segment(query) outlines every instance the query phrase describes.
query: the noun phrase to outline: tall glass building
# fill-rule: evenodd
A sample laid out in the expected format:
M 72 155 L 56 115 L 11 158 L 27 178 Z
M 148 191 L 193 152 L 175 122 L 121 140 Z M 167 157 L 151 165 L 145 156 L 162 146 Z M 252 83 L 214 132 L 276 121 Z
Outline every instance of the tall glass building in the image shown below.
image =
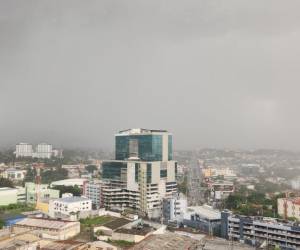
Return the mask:
M 115 149 L 115 160 L 102 161 L 102 178 L 106 185 L 103 190 L 104 204 L 105 208 L 119 208 L 123 209 L 129 207 L 137 210 L 150 217 L 159 217 L 161 214 L 161 209 L 162 199 L 172 197 L 177 191 L 176 174 L 177 166 L 177 162 L 173 161 L 172 146 L 172 135 L 164 130 L 130 129 L 131 130 L 120 131 L 115 137 L 116 148 Z
M 129 129 L 131 130 L 120 131 L 115 137 L 115 156 L 116 160 L 125 160 L 133 158 L 138 159 L 142 161 L 170 161 L 173 159 L 172 148 L 172 135 L 164 130 L 158 130 L 136 129 Z

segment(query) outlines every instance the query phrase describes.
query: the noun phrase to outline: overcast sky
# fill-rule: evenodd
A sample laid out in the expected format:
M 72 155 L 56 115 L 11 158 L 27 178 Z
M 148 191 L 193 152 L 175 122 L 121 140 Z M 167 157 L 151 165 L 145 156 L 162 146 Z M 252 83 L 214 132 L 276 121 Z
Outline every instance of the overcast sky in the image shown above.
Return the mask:
M 176 149 L 192 149 L 197 147 L 262 148 L 300 149 L 300 0 L 219 0 L 99 0 L 95 1 L 27 0 L 0 0 L 0 146 L 12 146 L 18 142 L 50 142 L 57 146 L 112 148 L 114 143 L 114 135 L 118 130 L 134 127 L 170 130 L 173 134 Z

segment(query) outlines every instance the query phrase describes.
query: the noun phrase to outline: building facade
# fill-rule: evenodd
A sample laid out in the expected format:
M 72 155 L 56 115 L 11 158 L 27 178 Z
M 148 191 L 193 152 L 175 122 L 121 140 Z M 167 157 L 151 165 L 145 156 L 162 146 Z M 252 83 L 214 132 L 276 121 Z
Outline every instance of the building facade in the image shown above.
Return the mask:
M 39 191 L 39 196 L 40 200 L 48 200 L 52 198 L 59 198 L 59 190 L 49 188 L 47 184 L 40 184 Z M 34 183 L 30 182 L 26 182 L 25 184 L 26 202 L 29 203 L 34 204 L 36 203 L 37 195 L 37 185 Z
M 24 157 L 32 157 L 33 153 L 33 148 L 31 144 L 25 143 L 20 143 L 16 145 L 16 156 L 17 158 Z
M 106 183 L 103 189 L 104 206 L 108 208 L 124 208 L 129 207 L 137 210 L 150 217 L 161 217 L 162 202 L 163 198 L 170 198 L 177 193 L 176 172 L 177 166 L 177 162 L 173 161 L 172 144 L 172 135 L 166 131 L 162 130 L 130 129 L 131 130 L 121 131 L 116 135 L 116 160 L 102 161 L 102 178 Z
M 49 216 L 53 218 L 58 218 L 62 219 L 73 218 L 77 219 L 79 217 L 75 216 L 80 213 L 89 212 L 92 210 L 92 202 L 89 198 L 72 196 L 71 197 L 67 197 L 58 199 L 54 199 L 49 201 Z
M 187 200 L 185 197 L 181 197 L 178 195 L 175 196 L 171 198 L 167 198 L 163 199 L 163 219 L 168 222 L 169 221 L 176 221 L 180 222 L 182 221 L 187 210 Z
M 102 195 L 103 184 L 101 181 L 97 180 L 93 180 L 89 181 L 85 181 L 83 185 L 83 195 L 91 200 L 94 207 L 98 209 L 104 206 L 103 201 L 103 193 Z
M 41 143 L 37 145 L 36 148 L 35 153 L 34 151 L 33 157 L 37 158 L 46 159 L 50 159 L 52 157 L 53 153 L 53 146 L 50 144 L 45 143 Z
M 243 242 L 257 247 L 264 246 L 266 247 L 271 246 L 277 246 L 281 249 L 291 250 L 295 250 L 300 248 L 300 227 L 298 223 L 279 220 L 274 218 L 258 217 L 250 217 L 238 215 L 235 215 L 227 211 L 221 212 L 221 234 L 224 238 Z
M 1 188 L 0 189 L 0 206 L 5 206 L 10 204 L 14 204 L 17 203 L 17 199 L 18 189 L 15 188 L 3 187 Z

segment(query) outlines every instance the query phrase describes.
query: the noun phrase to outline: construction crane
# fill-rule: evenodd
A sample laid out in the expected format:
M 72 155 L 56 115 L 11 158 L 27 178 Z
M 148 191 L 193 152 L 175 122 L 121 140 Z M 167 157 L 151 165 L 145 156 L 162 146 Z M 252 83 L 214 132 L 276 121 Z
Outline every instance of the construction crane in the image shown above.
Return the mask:
M 35 182 L 36 186 L 35 184 L 36 198 L 36 208 L 37 208 L 40 201 L 40 193 L 41 177 L 41 173 L 40 175 L 41 169 L 41 164 L 37 163 L 38 164 L 34 164 L 33 167 L 35 168 L 36 172 Z

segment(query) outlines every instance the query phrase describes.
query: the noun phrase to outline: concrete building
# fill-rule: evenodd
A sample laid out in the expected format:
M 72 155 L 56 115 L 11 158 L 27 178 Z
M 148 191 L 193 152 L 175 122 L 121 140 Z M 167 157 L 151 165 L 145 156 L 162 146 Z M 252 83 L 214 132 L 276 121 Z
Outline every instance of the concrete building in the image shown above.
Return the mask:
M 0 206 L 5 206 L 10 204 L 14 204 L 17 203 L 17 197 L 18 189 L 15 188 L 3 187 L 1 188 L 0 189 Z
M 94 242 L 90 242 L 86 244 L 87 250 L 118 250 L 118 247 L 112 245 L 106 242 L 102 241 L 92 241 Z
M 258 217 L 250 217 L 238 215 L 235 215 L 227 211 L 223 211 L 221 217 L 221 235 L 225 238 L 243 242 L 249 244 L 253 246 L 265 246 L 263 247 L 272 246 L 278 246 L 282 249 L 286 249 L 293 250 L 300 249 L 300 227 L 298 223 L 283 221 L 274 218 Z
M 40 185 L 39 194 L 40 200 L 48 200 L 54 198 L 59 198 L 59 190 L 57 190 L 49 188 L 47 184 L 42 184 Z M 36 203 L 37 193 L 37 187 L 35 183 L 30 182 L 26 182 L 25 185 L 26 198 L 26 202 L 29 203 L 33 204 Z
M 187 210 L 187 200 L 185 197 L 178 195 L 168 199 L 167 198 L 163 199 L 163 217 L 165 221 L 175 221 L 180 222 L 182 221 Z
M 11 180 L 15 182 L 20 181 L 21 181 L 25 178 L 26 172 L 26 170 L 21 170 L 13 168 L 9 168 L 5 170 L 1 173 L 1 177 L 10 179 Z
M 69 219 L 74 220 L 78 219 L 78 215 L 81 213 L 91 212 L 92 208 L 92 202 L 90 199 L 83 197 L 79 197 L 74 196 L 70 197 L 67 197 L 58 199 L 54 199 L 49 201 L 49 216 L 53 218 Z
M 16 232 L 19 229 L 28 229 L 32 231 L 36 231 L 43 238 L 57 240 L 66 240 L 75 236 L 80 233 L 80 223 L 78 222 L 65 221 L 61 220 L 57 220 L 38 218 L 26 218 L 14 224 L 13 228 Z
M 110 183 L 103 188 L 104 205 L 108 208 L 119 208 L 123 209 L 127 207 L 136 209 L 143 214 L 152 217 L 161 217 L 162 199 L 170 197 L 177 193 L 176 172 L 177 166 L 177 162 L 173 161 L 172 142 L 172 135 L 164 130 L 129 129 L 125 131 L 121 131 L 115 136 L 116 140 L 116 160 L 102 161 L 102 179 Z
M 215 236 L 219 236 L 220 235 L 221 223 L 221 213 L 218 211 L 207 205 L 202 205 L 204 206 L 198 206 L 188 207 L 186 212 L 184 216 L 183 224 L 190 227 L 197 229 L 207 234 Z
M 92 203 L 92 205 L 98 209 L 104 206 L 103 201 L 103 196 L 102 192 L 103 186 L 103 182 L 102 182 L 98 180 L 90 180 L 92 181 L 88 181 L 84 182 L 83 187 L 83 196 L 87 197 L 87 198 L 91 199 Z
M 16 149 L 15 154 L 16 152 L 16 158 L 25 157 L 32 157 L 33 155 L 33 148 L 31 144 L 25 143 L 20 143 L 16 145 Z
M 53 153 L 53 146 L 50 144 L 45 143 L 41 143 L 37 145 L 36 148 L 35 152 L 33 153 L 33 157 L 37 158 L 46 159 L 50 159 L 52 157 Z
M 296 197 L 294 198 L 281 198 L 277 200 L 278 208 L 278 213 L 281 217 L 285 218 L 285 216 L 288 218 L 295 218 L 298 220 L 300 220 L 300 197 Z
M 213 198 L 215 200 L 222 200 L 226 198 L 232 193 L 234 192 L 234 183 L 229 181 L 223 181 L 217 180 L 219 181 L 214 181 L 209 183 L 209 187 L 211 191 L 211 198 Z

